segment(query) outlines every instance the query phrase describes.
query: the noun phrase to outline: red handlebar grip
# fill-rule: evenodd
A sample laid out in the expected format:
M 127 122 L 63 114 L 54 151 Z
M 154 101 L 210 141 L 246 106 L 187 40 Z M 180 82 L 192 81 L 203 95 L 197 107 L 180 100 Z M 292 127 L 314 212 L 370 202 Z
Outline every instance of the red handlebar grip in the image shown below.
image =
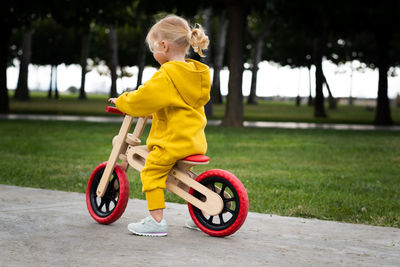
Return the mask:
M 125 115 L 124 113 L 119 110 L 115 107 L 109 106 L 107 106 L 105 110 L 106 110 L 106 112 L 112 113 L 116 114 Z

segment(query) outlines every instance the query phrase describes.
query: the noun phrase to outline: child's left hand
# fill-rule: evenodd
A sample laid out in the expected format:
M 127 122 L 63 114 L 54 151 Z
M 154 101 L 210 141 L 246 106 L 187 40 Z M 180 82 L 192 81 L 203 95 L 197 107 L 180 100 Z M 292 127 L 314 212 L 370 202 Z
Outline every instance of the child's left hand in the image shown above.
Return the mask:
M 108 102 L 115 105 L 116 101 L 117 98 L 110 98 L 109 97 Z

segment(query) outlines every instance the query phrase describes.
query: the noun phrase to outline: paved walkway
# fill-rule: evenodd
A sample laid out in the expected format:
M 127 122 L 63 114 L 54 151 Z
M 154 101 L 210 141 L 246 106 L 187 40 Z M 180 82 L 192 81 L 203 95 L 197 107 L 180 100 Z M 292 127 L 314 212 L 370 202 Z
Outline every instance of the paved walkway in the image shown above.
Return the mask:
M 126 210 L 121 219 L 110 225 L 100 225 L 93 220 L 87 211 L 84 194 L 0 185 L 0 266 L 231 266 L 400 266 L 400 229 L 333 222 L 253 213 L 249 213 L 246 222 L 238 232 L 231 236 L 223 238 L 211 237 L 201 232 L 187 229 L 182 226 L 188 217 L 187 206 L 168 202 L 165 214 L 166 219 L 169 224 L 169 233 L 168 237 L 154 238 L 133 236 L 125 229 L 129 222 L 141 219 L 145 216 L 147 206 L 144 200 L 130 199 Z
M 396 131 L 400 131 L 400 126 L 381 126 L 369 125 L 347 124 L 313 123 L 284 122 L 265 122 L 261 121 L 255 122 L 245 121 L 244 124 L 245 127 L 273 128 L 294 129 L 323 129 L 346 130 L 373 130 Z M 45 120 L 68 121 L 102 122 L 103 123 L 117 122 L 122 123 L 122 117 L 104 116 L 81 116 L 59 115 L 47 115 L 25 114 L 0 114 L 0 119 L 25 120 Z M 219 125 L 221 121 L 216 120 L 207 121 L 209 125 Z

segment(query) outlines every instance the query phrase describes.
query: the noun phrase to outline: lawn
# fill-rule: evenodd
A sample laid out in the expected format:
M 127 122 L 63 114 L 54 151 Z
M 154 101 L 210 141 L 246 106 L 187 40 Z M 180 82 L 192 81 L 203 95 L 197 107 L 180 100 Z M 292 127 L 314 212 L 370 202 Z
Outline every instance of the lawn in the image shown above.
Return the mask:
M 236 129 L 209 126 L 206 131 L 209 147 L 210 165 L 196 168 L 198 173 L 210 168 L 220 168 L 229 170 L 239 177 L 248 191 L 251 211 L 272 214 L 323 219 L 385 226 L 400 227 L 400 140 L 398 132 L 382 131 L 295 130 L 250 128 Z M 101 162 L 107 160 L 111 147 L 111 138 L 118 133 L 119 124 L 112 123 L 108 124 L 79 122 L 17 121 L 0 120 L 0 183 L 22 186 L 53 189 L 66 191 L 85 192 L 86 184 L 92 170 Z M 131 184 L 131 197 L 143 198 L 139 176 L 131 169 L 128 173 Z M 167 194 L 167 200 L 183 202 L 171 194 Z
M 313 113 L 313 108 L 303 104 L 299 107 L 295 106 L 294 102 L 289 102 L 259 101 L 259 105 L 244 105 L 244 119 L 250 121 L 277 121 L 331 123 L 343 123 L 372 124 L 375 114 L 373 109 L 355 105 L 351 106 L 347 105 L 339 105 L 336 110 L 332 110 L 325 108 L 329 118 L 314 118 Z M 46 94 L 42 92 L 35 92 L 31 94 L 31 101 L 16 101 L 11 98 L 10 105 L 11 113 L 49 114 L 80 115 L 98 115 L 105 116 L 104 108 L 106 104 L 107 95 L 88 94 L 88 100 L 77 100 L 77 95 L 62 94 L 60 100 L 50 100 L 46 98 Z M 225 105 L 213 105 L 214 115 L 212 119 L 222 119 L 224 115 Z M 391 107 L 392 118 L 396 125 L 400 125 L 400 107 Z

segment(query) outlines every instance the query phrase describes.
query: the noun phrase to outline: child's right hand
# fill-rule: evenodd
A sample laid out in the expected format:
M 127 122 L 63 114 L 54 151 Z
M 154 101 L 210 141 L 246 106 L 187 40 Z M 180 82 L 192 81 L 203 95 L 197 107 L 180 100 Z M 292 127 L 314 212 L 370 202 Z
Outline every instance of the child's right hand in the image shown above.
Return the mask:
M 115 105 L 116 101 L 117 98 L 110 98 L 109 97 L 108 102 Z

